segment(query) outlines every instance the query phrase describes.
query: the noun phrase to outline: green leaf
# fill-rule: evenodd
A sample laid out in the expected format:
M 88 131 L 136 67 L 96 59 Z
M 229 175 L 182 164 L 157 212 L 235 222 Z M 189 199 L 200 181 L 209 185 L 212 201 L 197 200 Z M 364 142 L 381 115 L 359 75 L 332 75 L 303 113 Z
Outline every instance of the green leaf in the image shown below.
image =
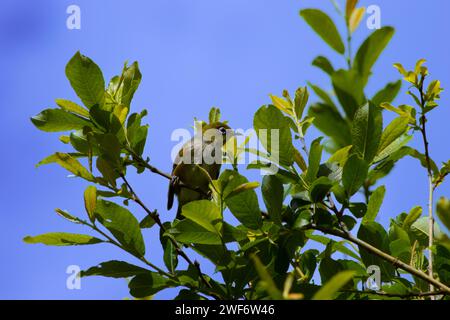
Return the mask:
M 300 15 L 320 37 L 332 48 L 336 51 L 341 54 L 345 54 L 345 47 L 343 43 L 342 39 L 334 23 L 330 17 L 322 11 L 315 9 L 305 9 L 300 11 Z
M 89 58 L 80 54 L 78 51 L 70 60 L 66 67 L 66 75 L 70 82 L 72 87 L 85 106 L 90 109 L 93 105 L 102 105 L 104 101 L 105 84 L 102 72 L 98 66 Z
M 310 225 L 312 218 L 312 212 L 309 210 L 304 210 L 299 213 L 299 214 L 295 216 L 295 220 L 293 225 L 293 229 L 297 229 L 301 230 L 304 227 L 308 225 Z
M 317 56 L 312 63 L 312 65 L 317 67 L 319 68 L 326 73 L 331 76 L 335 71 L 331 63 L 326 57 L 322 56 Z
M 271 220 L 278 224 L 281 224 L 281 218 L 284 196 L 284 190 L 282 182 L 274 175 L 268 175 L 264 176 L 261 189 L 263 197 L 264 202 L 268 211 L 269 216 Z
M 76 217 L 67 212 L 67 211 L 57 208 L 56 210 L 55 208 L 55 212 L 62 217 L 69 221 L 73 223 L 80 223 L 81 221 Z
M 70 113 L 60 109 L 46 109 L 41 112 L 37 115 L 31 118 L 32 123 L 39 129 L 46 132 L 58 132 L 83 129 L 86 126 L 92 126 L 91 122 L 83 118 L 72 113 Z
M 156 223 L 152 216 L 148 215 L 142 219 L 139 224 L 140 228 L 143 229 L 148 229 L 152 227 Z
M 358 203 L 350 203 L 349 208 L 349 209 L 353 215 L 357 218 L 363 218 L 367 211 L 367 205 L 364 203 L 360 202 Z
M 450 202 L 449 198 L 441 197 L 438 202 L 437 205 L 437 209 L 436 211 L 439 218 L 442 223 L 446 226 L 449 231 L 450 229 Z
M 260 141 L 268 153 L 270 154 L 272 162 L 277 162 L 283 165 L 290 166 L 293 162 L 293 157 L 294 149 L 292 143 L 292 137 L 289 122 L 285 116 L 274 106 L 262 106 L 255 114 L 253 122 L 253 125 Z M 276 131 L 271 130 L 278 130 L 278 141 L 276 138 Z
M 346 246 L 345 245 L 346 241 L 339 242 L 335 242 L 335 241 L 327 237 L 315 234 L 307 234 L 307 237 L 312 240 L 322 244 L 326 246 L 330 243 L 331 243 L 331 248 L 333 252 L 338 251 L 357 260 L 360 260 L 360 257 L 351 250 Z
M 232 261 L 230 253 L 227 248 L 222 245 L 210 245 L 200 244 L 196 244 L 192 247 L 195 251 L 205 258 L 211 261 L 216 267 L 223 266 L 228 266 Z
M 419 219 L 422 214 L 423 210 L 422 207 L 418 206 L 417 206 L 413 208 L 412 208 L 409 213 L 404 220 L 402 226 L 404 230 L 409 231 L 413 223 Z
M 171 222 L 165 222 L 160 230 L 160 242 L 162 246 L 164 254 L 163 255 L 163 260 L 165 265 L 170 272 L 174 273 L 178 265 L 178 255 L 177 248 L 173 242 L 173 239 L 167 236 L 164 231 L 170 229 L 172 226 Z
M 61 135 L 59 138 L 59 139 L 62 143 L 66 144 L 70 143 L 70 136 L 65 135 Z
M 87 118 L 89 118 L 89 111 L 75 103 L 69 100 L 61 99 L 56 99 L 55 101 L 58 106 L 65 111 L 73 113 L 81 116 Z
M 94 176 L 77 160 L 70 154 L 56 152 L 54 155 L 48 157 L 39 163 L 38 166 L 43 164 L 54 163 L 58 164 L 75 175 L 87 180 L 91 182 L 95 182 Z
M 317 203 L 321 202 L 331 189 L 333 187 L 333 183 L 329 178 L 325 177 L 321 177 L 319 178 L 313 182 L 310 188 L 310 197 L 313 203 Z
M 404 141 L 410 141 L 405 138 L 401 138 L 408 132 L 408 128 L 409 119 L 402 117 L 400 117 L 393 120 L 386 128 L 383 132 L 381 137 L 380 142 L 378 149 L 377 154 L 374 160 L 376 161 L 385 158 L 402 147 L 404 145 Z
M 348 118 L 352 120 L 357 109 L 365 103 L 365 99 L 361 77 L 356 71 L 352 70 L 342 70 L 342 69 L 335 72 L 332 77 L 332 82 L 334 90 L 339 101 Z
M 143 117 L 148 113 L 144 110 L 141 114 L 134 113 L 128 118 L 127 127 L 127 136 L 132 148 L 137 155 L 142 155 L 145 147 L 147 137 L 148 129 L 148 125 L 141 125 L 141 121 Z
M 435 258 L 434 262 L 436 266 L 436 271 L 438 275 L 439 280 L 443 282 L 448 284 L 450 281 L 450 241 L 447 237 L 447 244 L 439 245 L 436 246 L 436 251 Z
M 222 196 L 225 200 L 225 202 L 233 215 L 245 226 L 251 229 L 258 229 L 262 223 L 261 213 L 256 192 L 253 190 L 248 190 L 239 193 L 233 196 L 229 196 L 236 188 L 248 182 L 247 178 L 234 171 L 228 170 L 222 173 L 219 179 L 224 185 Z
M 312 278 L 316 269 L 317 265 L 317 259 L 318 251 L 314 249 L 309 249 L 302 253 L 300 257 L 300 262 L 299 266 L 305 276 L 300 279 L 303 283 L 308 283 Z
M 111 186 L 116 187 L 116 181 L 119 176 L 118 172 L 114 169 L 108 160 L 107 160 L 103 157 L 99 156 L 97 159 L 96 165 L 98 170 L 99 170 L 103 177 Z
M 397 96 L 400 90 L 402 85 L 402 81 L 400 79 L 399 81 L 388 83 L 385 87 L 375 94 L 375 95 L 371 100 L 376 106 L 380 106 L 383 103 L 392 103 Z
M 28 236 L 23 239 L 25 243 L 34 244 L 40 243 L 42 244 L 56 246 L 86 245 L 94 244 L 104 242 L 103 240 L 87 235 L 76 234 L 60 232 L 56 232 L 54 233 L 48 233 L 32 237 Z
M 322 137 L 316 139 L 311 143 L 309 156 L 308 161 L 308 168 L 306 174 L 306 179 L 310 182 L 312 182 L 316 180 L 317 175 L 319 171 L 320 164 L 323 150 L 323 146 L 321 144 Z
M 216 232 L 212 232 L 204 228 L 190 220 L 182 220 L 174 223 L 171 229 L 167 230 L 167 236 L 173 236 L 178 242 L 187 244 L 189 243 L 211 245 L 222 245 L 221 237 Z
M 401 239 L 395 239 L 397 240 L 392 240 L 389 245 L 390 251 L 392 256 L 397 258 L 406 263 L 409 263 L 411 259 L 411 247 L 410 242 L 409 240 Z
M 92 276 L 100 276 L 114 278 L 126 278 L 138 275 L 139 274 L 144 274 L 150 272 L 145 269 L 128 263 L 123 261 L 112 260 L 112 261 L 103 262 L 96 266 L 92 267 L 87 270 L 80 272 L 81 277 Z
M 257 182 L 248 182 L 246 183 L 241 184 L 243 185 L 238 186 L 227 195 L 227 199 L 228 197 L 232 197 L 236 195 L 245 191 L 252 190 L 253 190 L 259 187 L 261 185 Z
M 97 190 L 95 186 L 90 186 L 85 190 L 84 195 L 84 202 L 86 211 L 88 214 L 89 218 L 93 223 L 95 220 L 95 210 L 97 202 Z
M 410 124 L 415 125 L 416 123 L 416 111 L 414 107 L 407 105 L 400 105 L 398 108 L 393 106 L 389 103 L 381 103 L 380 106 L 382 108 L 396 113 L 402 117 L 408 118 Z
M 114 169 L 119 170 L 121 169 L 121 153 L 122 147 L 116 135 L 110 133 L 105 134 L 95 134 L 95 147 L 97 148 L 100 155 L 102 157 L 109 162 L 109 163 Z
M 339 290 L 347 284 L 355 275 L 356 271 L 341 271 L 333 277 L 319 289 L 320 290 L 313 295 L 313 300 L 330 300 L 334 299 Z
M 276 300 L 282 299 L 282 294 L 277 287 L 272 277 L 268 271 L 266 266 L 263 265 L 261 261 L 256 254 L 252 254 L 251 257 L 254 263 L 256 270 L 257 271 L 260 278 L 260 283 L 267 292 L 271 297 L 272 298 Z
M 429 218 L 427 217 L 422 217 L 417 220 L 412 224 L 411 229 L 412 233 L 420 240 L 422 244 L 424 244 L 428 245 L 429 229 Z M 434 223 L 434 229 L 433 231 L 435 240 L 441 239 L 444 235 L 441 231 L 439 225 L 436 223 Z
M 329 105 L 319 103 L 310 107 L 308 114 L 315 119 L 314 122 L 314 126 L 318 128 L 322 132 L 332 139 L 337 144 L 338 148 L 344 147 L 351 144 L 351 134 L 350 127 L 347 121 L 345 121 L 339 113 L 339 112 Z
M 174 281 L 164 277 L 156 272 L 149 272 L 135 276 L 129 283 L 128 285 L 131 295 L 136 298 L 143 298 L 148 297 L 166 288 L 172 287 L 176 285 Z
M 289 100 L 284 99 L 273 95 L 270 95 L 271 101 L 272 99 L 272 104 L 278 109 L 283 112 L 289 115 L 290 116 L 294 116 L 293 110 L 292 107 L 292 102 Z M 286 90 L 285 93 L 287 92 Z
M 386 232 L 383 227 L 379 224 L 375 222 L 371 221 L 363 224 L 362 223 L 360 227 L 357 235 L 359 239 L 364 241 L 375 247 L 380 250 L 388 254 L 390 253 L 388 236 Z M 382 280 L 385 281 L 389 279 L 393 276 L 395 272 L 395 268 L 389 263 L 368 251 L 363 247 L 359 246 L 360 255 L 366 267 L 373 265 L 379 266 L 382 274 Z
M 375 221 L 381 207 L 385 195 L 386 189 L 384 186 L 380 186 L 371 195 L 369 200 L 366 214 L 361 222 L 366 223 L 371 221 Z
M 394 33 L 394 29 L 391 27 L 384 27 L 373 32 L 364 42 L 360 47 L 355 57 L 354 67 L 359 73 L 363 78 L 365 84 L 371 73 L 371 69 L 383 51 L 390 41 Z
M 119 89 L 120 91 L 120 103 L 125 106 L 129 108 L 134 95 L 142 79 L 142 75 L 139 69 L 138 63 L 135 61 L 129 66 L 125 65 L 122 74 L 122 78 L 123 78 L 121 86 Z
M 368 163 L 363 159 L 362 159 L 357 155 L 352 155 L 347 161 L 343 169 L 343 174 L 342 178 L 343 180 L 343 184 L 348 196 L 354 195 L 361 187 L 366 179 L 369 167 Z
M 308 85 L 312 88 L 314 92 L 323 102 L 329 106 L 330 106 L 335 110 L 336 110 L 336 106 L 335 106 L 334 102 L 328 93 L 324 90 L 318 86 L 308 82 Z
M 373 103 L 369 102 L 357 109 L 353 122 L 352 133 L 352 139 L 355 152 L 358 154 L 369 163 L 373 160 L 377 153 L 380 143 L 383 126 L 383 122 L 380 108 L 376 107 Z
M 336 163 L 341 167 L 343 167 L 351 154 L 351 149 L 354 147 L 351 145 L 349 145 L 338 150 L 330 156 L 330 157 L 327 161 L 328 164 Z
M 97 149 L 92 143 L 90 137 L 92 136 L 84 133 L 83 130 L 78 130 L 70 133 L 69 141 L 75 150 L 85 155 L 91 154 L 93 156 L 98 155 L 98 151 Z
M 190 202 L 183 206 L 181 214 L 185 217 L 206 229 L 207 230 L 214 233 L 221 234 L 222 224 L 222 216 L 220 210 L 218 206 L 212 202 L 208 200 L 199 200 Z
M 91 107 L 89 111 L 91 120 L 99 127 L 103 129 L 105 130 L 103 131 L 111 131 L 110 126 L 111 128 L 111 120 L 113 117 L 117 119 L 111 112 L 107 110 L 103 110 L 99 105 L 93 105 L 95 106 Z
M 225 222 L 224 221 L 223 230 L 223 239 L 226 243 L 238 241 L 239 242 L 247 239 L 247 232 L 246 228 L 242 228 L 242 226 L 236 227 L 233 226 Z
M 348 0 L 346 1 L 345 16 L 346 20 L 348 23 L 350 19 L 352 14 L 355 9 L 358 2 L 358 0 Z
M 95 216 L 114 236 L 129 252 L 138 257 L 144 256 L 145 252 L 145 247 L 138 221 L 127 209 L 116 204 L 115 203 L 103 200 L 98 200 L 95 211 Z
M 307 87 L 301 87 L 296 91 L 294 101 L 294 107 L 295 115 L 298 120 L 301 120 L 303 113 L 308 101 L 309 97 L 309 93 Z
M 210 109 L 209 116 L 209 123 L 211 124 L 217 122 L 219 122 L 221 117 L 221 113 L 219 108 L 214 108 L 214 107 Z

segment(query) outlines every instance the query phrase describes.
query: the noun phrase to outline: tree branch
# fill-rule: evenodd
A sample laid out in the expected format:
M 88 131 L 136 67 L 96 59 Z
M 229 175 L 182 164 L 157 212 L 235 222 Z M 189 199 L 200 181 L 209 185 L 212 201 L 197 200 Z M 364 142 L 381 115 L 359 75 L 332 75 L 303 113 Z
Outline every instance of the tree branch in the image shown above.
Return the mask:
M 376 295 L 380 296 L 389 297 L 396 297 L 404 299 L 418 297 L 427 297 L 441 295 L 449 295 L 449 293 L 444 291 L 422 292 L 415 293 L 401 294 L 390 293 L 384 292 L 374 291 L 370 291 L 348 290 L 343 290 L 339 292 L 341 292 L 345 293 L 366 294 Z
M 160 228 L 164 233 L 166 230 L 160 219 L 158 214 L 150 210 L 141 200 L 137 195 L 133 189 L 131 185 L 123 174 L 121 177 L 127 186 L 129 190 L 132 195 L 132 200 L 138 204 L 155 222 Z M 201 270 L 200 264 L 196 261 L 192 261 L 187 255 L 181 248 L 177 241 L 171 237 L 168 237 L 174 246 L 177 253 L 180 256 L 190 265 L 197 269 L 199 276 L 204 284 L 209 288 L 213 287 L 205 277 Z
M 307 229 L 316 230 L 322 232 L 326 234 L 333 235 L 349 241 L 365 249 L 371 253 L 390 263 L 396 267 L 400 268 L 432 285 L 436 286 L 446 293 L 450 294 L 450 288 L 444 284 L 438 281 L 432 277 L 421 271 L 416 269 L 394 257 L 382 251 L 366 242 L 359 239 L 355 237 L 351 234 L 338 229 L 332 229 L 312 224 L 306 227 Z
M 88 226 L 106 238 L 108 242 L 127 252 L 129 252 L 126 248 L 116 241 L 111 237 L 100 229 L 94 224 L 91 224 L 85 221 L 79 220 L 84 225 Z M 133 254 L 131 254 L 147 265 L 162 275 L 172 278 L 174 278 L 174 276 L 173 275 L 166 272 L 160 268 L 153 264 L 144 257 L 139 257 Z

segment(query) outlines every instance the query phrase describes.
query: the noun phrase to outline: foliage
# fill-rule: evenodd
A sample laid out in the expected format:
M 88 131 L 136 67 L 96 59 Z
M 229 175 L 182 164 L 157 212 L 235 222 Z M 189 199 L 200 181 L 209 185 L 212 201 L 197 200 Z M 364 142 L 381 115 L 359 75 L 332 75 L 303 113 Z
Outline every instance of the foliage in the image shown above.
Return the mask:
M 89 183 L 83 195 L 86 212 L 85 219 L 56 208 L 58 214 L 69 221 L 90 228 L 97 236 L 62 233 L 51 233 L 25 238 L 25 242 L 59 246 L 104 243 L 112 244 L 134 256 L 144 267 L 117 260 L 102 262 L 82 272 L 80 276 L 99 276 L 129 279 L 130 295 L 143 299 L 171 286 L 182 289 L 177 299 L 345 299 L 395 299 L 439 296 L 447 299 L 450 289 L 450 239 L 436 224 L 429 229 L 429 219 L 422 216 L 422 206 L 415 207 L 391 220 L 387 229 L 377 222 L 387 188 L 379 182 L 392 171 L 395 164 L 406 156 L 416 158 L 430 176 L 431 193 L 441 185 L 450 172 L 450 161 L 440 167 L 431 159 L 426 134 L 427 114 L 437 107 L 442 89 L 438 80 L 430 81 L 425 90 L 425 82 L 429 74 L 421 59 L 411 72 L 399 64 L 394 65 L 410 85 L 409 93 L 416 105 L 391 105 L 401 88 L 401 80 L 384 84 L 374 96 L 367 97 L 365 90 L 376 62 L 394 34 L 393 27 L 384 27 L 371 33 L 352 57 L 351 51 L 352 35 L 361 20 L 365 9 L 356 7 L 358 1 L 349 0 L 344 14 L 348 42 L 346 46 L 334 21 L 325 13 L 316 9 L 302 9 L 299 14 L 323 40 L 347 62 L 344 68 L 336 68 L 324 55 L 314 59 L 313 65 L 324 71 L 330 82 L 331 92 L 312 83 L 298 89 L 292 98 L 286 90 L 281 97 L 271 95 L 271 104 L 259 108 L 254 115 L 253 126 L 268 153 L 260 155 L 259 160 L 249 165 L 247 170 L 276 167 L 276 174 L 264 176 L 261 183 L 249 182 L 235 163 L 210 182 L 211 198 L 190 202 L 183 206 L 180 219 L 162 222 L 157 211 L 149 209 L 141 200 L 127 179 L 127 173 L 134 168 L 140 174 L 148 171 L 169 179 L 173 177 L 152 166 L 144 155 L 148 126 L 142 122 L 147 110 L 131 113 L 131 101 L 142 79 L 138 63 L 125 64 L 120 75 L 113 77 L 107 86 L 100 68 L 90 59 L 77 52 L 67 64 L 66 75 L 83 105 L 63 99 L 56 99 L 57 108 L 47 109 L 30 119 L 37 128 L 46 132 L 65 132 L 59 139 L 74 150 L 68 153 L 57 152 L 41 161 L 37 166 L 54 163 Z M 146 250 L 142 229 L 159 228 L 164 267 L 153 264 L 153 250 Z M 450 200 L 443 198 L 438 202 L 436 213 L 446 227 L 450 228 Z M 377 266 L 381 273 L 381 288 L 366 288 L 368 270 L 372 266 Z M 216 276 L 204 274 L 199 263 L 188 255 L 193 251 L 215 265 Z M 317 127 L 327 138 L 317 138 L 308 146 L 304 140 L 310 125 Z M 273 146 L 270 138 L 262 140 L 261 129 L 278 129 L 280 145 Z M 424 141 L 424 153 L 407 145 L 414 134 L 422 134 Z M 139 222 L 127 206 L 134 201 L 148 216 Z M 383 126 L 383 115 L 388 111 L 397 115 L 391 123 Z M 213 108 L 209 116 L 211 124 L 220 120 L 220 110 Z M 228 210 L 238 220 L 238 226 L 225 221 Z M 310 89 L 320 100 L 308 106 Z M 257 199 L 260 187 L 263 203 Z M 424 253 L 428 248 L 432 256 Z

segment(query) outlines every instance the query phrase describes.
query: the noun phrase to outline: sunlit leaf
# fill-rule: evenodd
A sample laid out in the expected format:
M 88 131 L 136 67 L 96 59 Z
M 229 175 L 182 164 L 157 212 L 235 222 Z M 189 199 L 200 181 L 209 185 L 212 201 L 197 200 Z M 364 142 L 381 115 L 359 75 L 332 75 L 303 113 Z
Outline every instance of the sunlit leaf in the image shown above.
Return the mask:
M 25 243 L 34 244 L 40 243 L 42 244 L 54 246 L 60 246 L 83 245 L 87 245 L 100 243 L 104 241 L 94 237 L 87 235 L 76 234 L 60 232 L 55 232 L 53 233 L 48 233 L 32 237 L 28 236 L 23 239 Z
M 382 130 L 383 126 L 382 121 L 382 117 L 380 109 L 372 103 L 370 102 L 358 108 L 355 114 L 352 130 L 352 139 L 354 151 L 369 163 L 371 162 L 376 155 L 379 147 L 382 134 Z
M 86 107 L 90 108 L 95 105 L 102 105 L 104 101 L 105 84 L 102 72 L 98 66 L 89 58 L 80 54 L 80 52 L 77 52 L 68 63 L 66 67 L 66 75 L 70 82 L 72 87 L 78 96 L 83 102 Z
M 92 222 L 95 221 L 95 210 L 97 202 L 97 190 L 95 186 L 90 186 L 85 190 L 84 195 L 84 202 L 86 211 L 88 214 L 89 218 Z
M 96 266 L 92 267 L 85 271 L 81 271 L 80 275 L 83 277 L 90 276 L 100 276 L 114 278 L 126 278 L 149 272 L 149 271 L 145 269 L 128 263 L 123 261 L 112 260 L 112 261 L 103 262 Z
M 383 202 L 386 190 L 385 186 L 380 186 L 372 193 L 369 199 L 366 215 L 364 217 L 362 222 L 365 223 L 372 221 L 375 221 L 380 209 Z
M 300 11 L 300 15 L 310 26 L 328 45 L 341 54 L 345 54 L 345 47 L 342 40 L 340 35 L 332 19 L 328 15 L 321 11 L 316 9 L 305 9 Z
M 327 283 L 325 283 L 313 297 L 313 300 L 330 300 L 334 299 L 338 291 L 350 281 L 355 275 L 355 271 L 341 271 L 330 279 Z
M 391 27 L 382 27 L 371 34 L 364 42 L 358 50 L 355 59 L 354 69 L 358 71 L 363 78 L 365 84 L 371 73 L 371 69 L 383 51 L 390 41 L 394 33 L 394 29 Z
M 77 115 L 65 111 L 60 109 L 46 109 L 41 112 L 37 115 L 31 118 L 32 123 L 39 129 L 46 132 L 58 132 L 83 129 L 81 128 L 92 125 L 89 121 Z
M 145 255 L 145 246 L 138 221 L 127 209 L 112 202 L 98 199 L 95 211 L 95 216 L 114 236 L 126 249 L 134 255 L 141 257 Z
M 368 163 L 355 154 L 348 159 L 343 169 L 343 174 L 342 178 L 343 180 L 343 184 L 348 196 L 351 196 L 357 192 L 361 187 L 366 179 L 369 167 Z

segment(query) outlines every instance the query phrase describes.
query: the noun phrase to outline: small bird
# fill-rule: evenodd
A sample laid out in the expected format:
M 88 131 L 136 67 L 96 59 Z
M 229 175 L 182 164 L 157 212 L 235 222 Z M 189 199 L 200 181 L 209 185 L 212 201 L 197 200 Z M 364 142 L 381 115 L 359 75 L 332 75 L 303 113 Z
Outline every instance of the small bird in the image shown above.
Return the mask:
M 192 201 L 212 198 L 210 195 L 209 184 L 211 180 L 216 180 L 219 176 L 222 159 L 222 148 L 225 143 L 235 135 L 231 129 L 226 123 L 220 121 L 208 124 L 203 123 L 202 129 L 202 139 L 195 137 L 184 144 L 178 153 L 173 165 L 172 178 L 169 185 L 167 209 L 172 209 L 175 194 L 178 199 L 177 219 L 182 219 L 181 212 L 182 206 Z M 215 152 L 220 150 L 220 155 Z

